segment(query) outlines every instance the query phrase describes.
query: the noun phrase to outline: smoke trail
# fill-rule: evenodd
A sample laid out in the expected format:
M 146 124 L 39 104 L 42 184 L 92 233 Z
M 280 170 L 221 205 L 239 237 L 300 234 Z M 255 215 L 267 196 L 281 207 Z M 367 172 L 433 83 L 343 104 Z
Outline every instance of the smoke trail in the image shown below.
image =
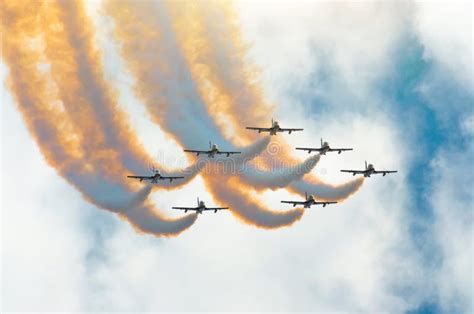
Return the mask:
M 115 19 L 115 35 L 121 44 L 121 53 L 125 60 L 130 71 L 139 83 L 135 84 L 135 90 L 138 96 L 143 100 L 153 119 L 157 123 L 174 139 L 186 147 L 196 149 L 200 147 L 206 148 L 203 144 L 212 139 L 224 149 L 239 149 L 224 138 L 215 122 L 209 115 L 200 95 L 194 79 L 188 68 L 188 64 L 182 53 L 183 49 L 176 39 L 167 11 L 168 2 L 155 3 L 151 2 L 130 3 L 126 1 L 120 2 L 107 1 L 105 11 Z M 284 171 L 291 174 L 291 169 L 297 169 L 298 167 L 290 167 Z M 299 168 L 303 168 L 306 164 L 302 163 Z
M 164 3 L 142 2 L 138 3 L 120 2 L 114 2 L 108 1 L 106 5 L 106 11 L 115 19 L 115 34 L 121 45 L 121 53 L 128 64 L 129 70 L 140 84 L 135 87 L 138 97 L 142 99 L 154 120 L 171 136 L 185 147 L 193 149 L 203 149 L 203 142 L 210 138 L 220 145 L 222 150 L 235 149 L 221 134 L 219 129 L 206 110 L 186 61 L 182 54 L 182 49 L 176 38 Z M 260 206 L 252 206 L 253 210 L 265 212 L 262 217 L 246 215 L 246 222 L 254 218 L 258 220 L 253 224 L 266 224 L 261 218 L 265 217 L 270 219 L 272 214 L 278 215 L 278 219 L 285 218 L 285 224 L 301 217 L 291 212 L 282 214 L 266 210 Z M 233 194 L 212 192 L 219 195 L 222 202 L 232 202 L 236 205 L 235 196 L 240 196 L 240 202 L 251 203 L 248 193 L 242 193 L 243 186 L 233 190 Z M 223 190 L 223 181 L 219 184 L 206 184 L 212 189 Z M 202 175 L 206 180 L 213 181 L 213 175 Z M 273 226 L 281 226 L 283 222 L 278 223 L 268 222 Z M 232 206 L 237 210 L 239 206 Z
M 310 182 L 304 181 L 296 181 L 292 183 L 288 186 L 289 189 L 302 195 L 306 192 L 313 195 L 317 196 L 322 199 L 329 201 L 340 201 L 345 199 L 357 192 L 364 182 L 364 178 L 361 177 L 340 185 L 336 185 L 332 186 L 325 183 L 321 183 L 317 181 Z
M 128 208 L 132 208 L 144 202 L 151 188 L 146 187 L 136 192 L 117 182 L 111 182 L 97 175 L 96 167 L 84 155 L 79 137 L 72 133 L 74 129 L 69 119 L 64 113 L 55 90 L 50 73 L 48 73 L 48 65 L 43 53 L 44 45 L 41 34 L 38 12 L 46 8 L 35 1 L 30 2 L 11 2 L 5 3 L 1 13 L 2 30 L 6 30 L 2 39 L 3 57 L 9 68 L 9 86 L 30 132 L 36 141 L 47 162 L 57 170 L 59 174 L 79 190 L 86 199 L 99 207 L 116 212 L 120 212 Z M 156 227 L 167 223 L 180 224 L 180 228 L 193 223 L 188 216 L 176 221 L 169 221 L 161 219 L 156 215 L 150 218 L 155 220 Z M 162 231 L 156 228 L 143 230 L 158 235 L 163 235 Z M 174 229 L 172 235 L 176 233 L 185 229 Z M 148 210 L 153 210 L 147 206 Z
M 187 58 L 199 63 L 194 70 L 200 81 L 207 90 L 211 89 L 213 98 L 219 101 L 218 110 L 208 110 L 212 115 L 220 114 L 224 111 L 228 120 L 236 125 L 234 132 L 241 138 L 248 138 L 248 133 L 238 127 L 243 121 L 257 125 L 269 125 L 268 116 L 272 109 L 264 100 L 263 91 L 256 85 L 255 71 L 245 59 L 247 46 L 243 43 L 237 21 L 237 15 L 231 2 L 201 2 L 188 10 L 188 17 L 181 13 L 179 4 L 175 5 L 175 19 L 193 20 L 192 26 L 186 23 L 177 23 L 178 34 L 184 39 L 188 37 L 199 37 L 199 41 L 195 39 L 194 42 L 200 42 L 200 49 L 192 49 Z M 302 177 L 289 176 L 285 182 L 278 180 L 274 181 L 274 163 L 298 163 L 286 152 L 290 151 L 289 146 L 280 140 L 280 149 L 278 155 L 265 153 L 261 159 L 271 167 L 270 172 L 254 169 L 251 165 L 240 175 L 243 181 L 254 184 L 258 187 L 266 185 L 271 188 L 272 182 L 278 182 L 277 187 L 281 187 Z M 337 186 L 325 183 L 313 177 L 308 179 L 295 182 L 294 186 L 303 186 L 309 190 L 318 192 L 329 197 L 345 198 L 357 191 L 363 181 L 350 182 Z M 300 165 L 294 168 L 304 166 Z M 288 173 L 286 168 L 284 172 Z
M 302 164 L 296 165 L 296 166 L 279 168 L 272 165 L 271 171 L 262 171 L 255 167 L 247 167 L 244 172 L 246 176 L 241 176 L 241 180 L 252 184 L 256 188 L 263 189 L 267 188 L 274 189 L 283 188 L 294 181 L 300 179 L 314 168 L 320 159 L 320 155 L 318 154 L 309 158 Z
M 214 119 L 222 132 L 234 143 L 244 144 L 256 139 L 256 134 L 251 132 L 241 132 L 242 124 L 246 122 L 250 115 L 253 119 L 268 120 L 268 113 L 271 112 L 271 107 L 255 102 L 257 98 L 247 90 L 240 92 L 238 88 L 228 89 L 224 82 L 216 74 L 215 69 L 219 68 L 220 72 L 225 71 L 227 76 L 233 76 L 237 74 L 245 74 L 244 80 L 251 80 L 254 76 L 256 71 L 243 62 L 239 63 L 239 72 L 227 71 L 228 64 L 220 61 L 235 60 L 241 60 L 245 51 L 243 47 L 227 50 L 225 58 L 220 58 L 219 53 L 222 47 L 226 48 L 228 44 L 221 46 L 216 42 L 216 38 L 225 37 L 229 42 L 229 37 L 235 37 L 230 33 L 222 30 L 227 26 L 217 19 L 217 27 L 212 24 L 207 26 L 205 16 L 208 11 L 215 11 L 217 7 L 221 7 L 222 3 L 208 2 L 176 2 L 170 1 L 166 3 L 175 35 L 180 42 L 182 52 L 194 79 L 197 83 L 197 87 L 209 113 Z M 237 116 L 233 114 L 232 106 L 237 102 L 246 115 Z M 237 91 L 233 95 L 222 91 Z M 261 89 L 255 89 L 251 92 L 260 93 Z M 214 31 L 212 39 L 207 35 Z M 260 101 L 264 97 L 259 97 Z M 241 78 L 232 78 L 236 80 Z
M 206 183 L 215 199 L 230 206 L 231 212 L 237 217 L 248 224 L 267 229 L 289 226 L 300 219 L 305 211 L 299 208 L 285 211 L 275 211 L 264 208 L 255 197 L 252 196 L 249 189 L 247 188 L 235 177 L 222 176 L 203 174 Z
M 52 72 L 55 79 L 61 82 L 58 87 L 65 108 L 72 119 L 79 127 L 78 129 L 82 134 L 85 152 L 89 153 L 91 157 L 100 155 L 105 157 L 104 161 L 110 164 L 110 159 L 105 156 L 116 156 L 119 162 L 132 172 L 140 174 L 148 174 L 147 165 L 151 164 L 151 159 L 140 144 L 128 125 L 128 121 L 118 105 L 116 99 L 116 94 L 104 81 L 100 56 L 94 45 L 90 20 L 87 18 L 83 4 L 77 1 L 59 1 L 57 5 L 50 3 L 42 16 L 43 28 L 45 32 L 46 52 L 51 62 Z M 192 165 L 184 170 L 168 171 L 175 175 L 186 174 L 184 179 L 157 185 L 161 188 L 178 187 L 192 180 L 200 171 L 200 166 Z M 102 169 L 109 169 L 103 165 Z

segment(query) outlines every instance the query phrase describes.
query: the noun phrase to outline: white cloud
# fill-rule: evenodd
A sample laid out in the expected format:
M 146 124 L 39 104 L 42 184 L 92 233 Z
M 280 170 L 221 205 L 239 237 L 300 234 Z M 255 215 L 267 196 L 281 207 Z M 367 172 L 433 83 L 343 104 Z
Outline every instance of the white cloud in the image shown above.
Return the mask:
M 284 84 L 291 80 L 303 90 L 313 70 L 325 66 L 311 54 L 315 46 L 324 53 L 343 89 L 334 88 L 324 92 L 336 99 L 349 99 L 353 96 L 369 101 L 364 108 L 375 108 L 370 85 L 391 68 L 391 50 L 405 30 L 409 5 L 371 3 L 366 6 L 361 4 L 301 3 L 297 6 L 259 4 L 255 7 L 245 4 L 244 31 L 255 43 L 251 57 L 264 69 L 265 89 L 279 105 L 279 115 L 289 124 L 303 123 L 306 133 L 290 137 L 291 146 L 317 144 L 322 136 L 335 145 L 354 146 L 355 151 L 346 154 L 325 156 L 316 168 L 328 170 L 320 175 L 329 182 L 343 182 L 348 178 L 337 171 L 344 166 L 360 167 L 366 158 L 378 167 L 399 169 L 398 175 L 367 179 L 360 192 L 338 206 L 311 209 L 292 227 L 273 231 L 261 230 L 240 223 L 228 212 L 200 216 L 192 228 L 176 238 L 162 239 L 137 234 L 129 225 L 106 213 L 107 223 L 116 224 L 114 232 L 107 233 L 99 249 L 103 256 L 91 265 L 87 265 L 87 255 L 94 247 L 96 239 L 84 219 L 94 211 L 46 165 L 10 101 L 4 108 L 2 143 L 3 148 L 2 185 L 3 234 L 2 249 L 3 290 L 4 308 L 10 310 L 170 311 L 240 310 L 401 312 L 417 306 L 432 291 L 424 291 L 427 279 L 408 235 L 409 218 L 406 209 L 412 197 L 406 186 L 406 178 L 411 152 L 399 149 L 405 146 L 400 129 L 386 112 L 371 111 L 369 116 L 341 114 L 336 117 L 325 114 L 308 120 L 299 103 L 284 103 L 290 98 Z M 438 237 L 445 253 L 445 263 L 438 279 L 440 292 L 448 304 L 472 288 L 472 282 L 464 275 L 472 269 L 472 234 L 457 217 L 464 214 L 465 203 L 448 212 L 452 199 L 458 199 L 457 177 L 451 177 L 451 156 L 440 155 L 435 165 L 442 169 L 436 204 Z M 129 83 L 111 79 L 120 76 L 113 56 L 105 62 L 107 76 L 121 92 L 121 99 L 141 139 L 153 155 L 155 142 L 164 142 L 163 150 L 177 159 L 181 153 L 148 119 L 129 89 Z M 157 192 L 152 196 L 159 209 L 173 216 L 169 209 L 172 205 L 194 204 L 196 195 L 213 203 L 199 179 L 179 190 Z M 262 193 L 261 198 L 275 208 L 282 208 L 279 199 L 295 196 L 281 191 Z M 15 130 L 14 138 L 10 138 L 6 130 Z
M 416 2 L 415 29 L 425 49 L 426 57 L 440 63 L 464 88 L 472 94 L 473 89 L 473 50 L 472 46 L 473 6 L 471 1 L 453 1 L 451 2 L 433 1 Z
M 397 152 L 401 145 L 396 125 L 380 112 L 368 118 L 343 116 L 338 121 L 323 115 L 317 124 L 304 118 L 304 112 L 289 110 L 290 106 L 282 104 L 281 111 L 289 123 L 303 123 L 308 132 L 301 136 L 288 138 L 307 143 L 314 139 L 309 135 L 317 133 L 327 134 L 331 142 L 354 146 L 358 149 L 350 155 L 326 157 L 320 166 L 329 170 L 323 178 L 331 183 L 348 179 L 336 171 L 343 165 L 361 166 L 368 155 L 376 165 L 398 168 L 401 173 L 395 177 L 377 178 L 367 181 L 360 192 L 343 204 L 330 208 L 314 208 L 307 211 L 302 220 L 290 228 L 272 231 L 259 230 L 237 223 L 230 213 L 201 216 L 193 227 L 178 238 L 164 241 L 138 236 L 125 226 L 105 243 L 109 258 L 96 271 L 92 279 L 107 292 L 102 299 L 90 309 L 96 309 L 113 303 L 112 309 L 133 310 L 308 310 L 321 310 L 402 311 L 416 304 L 415 297 L 405 299 L 394 294 L 393 287 L 407 288 L 418 284 L 419 277 L 412 250 L 406 234 L 408 224 L 404 211 L 409 196 L 404 185 L 405 155 Z M 369 38 L 371 26 L 364 25 L 356 30 L 341 49 L 337 45 L 339 36 L 367 19 L 368 13 L 356 5 L 355 19 L 350 23 L 337 26 L 340 30 L 335 34 L 299 23 L 299 16 L 289 14 L 284 22 L 291 23 L 290 32 L 278 32 L 288 26 L 273 12 L 259 11 L 244 21 L 254 31 L 272 20 L 274 22 L 260 33 L 251 35 L 256 40 L 252 55 L 264 71 L 264 75 L 276 79 L 267 81 L 265 87 L 276 95 L 285 97 L 286 92 L 279 83 L 292 78 L 303 85 L 310 75 L 308 63 L 313 62 L 311 49 L 316 42 L 326 49 L 339 74 L 344 75 L 345 83 L 356 92 L 366 80 L 353 77 L 357 71 L 364 70 L 367 75 L 375 78 L 380 72 L 368 73 L 367 66 L 378 70 L 389 65 L 386 57 L 399 34 L 390 30 L 397 28 L 403 19 L 400 15 L 392 19 L 388 8 L 382 10 L 383 15 L 377 23 L 387 26 L 377 34 L 377 39 Z M 175 204 L 194 204 L 194 195 L 203 193 L 199 181 L 179 191 L 160 192 L 153 196 L 160 208 L 166 209 Z M 345 12 L 343 8 L 335 9 L 329 5 L 324 5 L 325 11 L 320 12 L 321 26 L 332 22 L 339 11 Z M 281 208 L 279 201 L 282 196 L 295 197 L 281 192 L 264 192 L 261 197 L 274 208 Z M 371 48 L 360 52 L 363 45 L 357 41 L 358 36 L 370 42 Z M 304 22 L 308 24 L 311 14 L 307 13 Z M 291 40 L 292 44 L 280 43 L 281 40 Z M 268 51 L 272 51 L 272 58 L 267 58 Z
M 89 245 L 81 225 L 81 220 L 86 209 L 78 194 L 55 174 L 54 170 L 47 165 L 33 140 L 27 132 L 22 120 L 7 93 L 2 89 L 2 133 L 1 137 L 2 155 L 2 198 L 1 202 L 2 212 L 2 240 L 1 244 L 2 264 L 2 309 L 9 311 L 53 311 L 78 310 L 82 307 L 78 292 L 82 289 L 85 276 L 83 259 Z M 0 67 L 3 79 L 6 73 L 3 63 Z
M 263 76 L 267 92 L 278 105 L 291 107 L 280 92 L 289 92 L 320 93 L 332 98 L 333 103 L 345 102 L 348 107 L 369 100 L 368 96 L 374 82 L 384 76 L 386 72 L 393 69 L 394 53 L 393 49 L 410 25 L 410 18 L 412 14 L 412 4 L 397 2 L 292 2 L 281 1 L 277 2 L 239 2 L 243 32 L 247 39 L 255 43 L 250 56 L 259 60 L 258 64 L 264 69 Z M 317 79 L 320 72 L 334 84 L 326 85 Z M 308 84 L 316 81 L 319 86 Z M 288 84 L 294 91 L 288 91 Z M 316 90 L 324 88 L 329 90 Z
M 474 219 L 473 215 L 474 185 L 472 174 L 472 165 L 474 153 L 472 142 L 468 144 L 467 151 L 462 151 L 445 149 L 441 150 L 431 164 L 432 169 L 434 174 L 431 201 L 436 220 L 435 227 L 437 239 L 442 251 L 442 265 L 436 275 L 441 304 L 447 311 L 459 311 L 472 312 L 474 295 L 473 286 L 473 246 L 474 240 L 473 235 Z

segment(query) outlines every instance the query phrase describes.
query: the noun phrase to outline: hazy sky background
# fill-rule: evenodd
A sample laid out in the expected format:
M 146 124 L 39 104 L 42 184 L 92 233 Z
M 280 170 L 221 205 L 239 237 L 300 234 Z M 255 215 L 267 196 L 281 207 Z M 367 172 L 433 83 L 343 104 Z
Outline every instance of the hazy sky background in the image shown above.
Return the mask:
M 242 224 L 228 213 L 201 215 L 192 227 L 176 238 L 157 238 L 136 233 L 129 224 L 83 200 L 79 193 L 49 167 L 29 134 L 5 84 L 8 71 L 4 62 L 0 66 L 2 82 L 1 200 L 2 208 L 2 310 L 10 311 L 322 311 L 413 313 L 469 313 L 473 311 L 473 153 L 474 117 L 473 112 L 472 3 L 361 2 L 237 2 L 244 39 L 252 44 L 247 58 L 261 68 L 261 81 L 267 98 L 278 107 L 275 116 L 282 124 L 306 128 L 301 134 L 283 135 L 292 147 L 317 145 L 321 136 L 334 145 L 354 147 L 354 151 L 346 154 L 324 156 L 314 171 L 326 182 L 341 183 L 351 179 L 338 169 L 362 167 L 365 159 L 380 168 L 397 169 L 399 174 L 367 179 L 359 192 L 337 206 L 307 210 L 302 219 L 291 227 L 268 231 Z M 97 10 L 100 3 L 89 3 L 90 13 L 98 27 L 96 35 L 99 47 L 107 53 L 104 64 L 107 80 L 120 92 L 120 100 L 142 142 L 154 157 L 164 153 L 168 157 L 183 158 L 182 150 L 147 118 L 144 107 L 130 89 L 133 80 L 126 72 Z M 202 179 L 198 177 L 180 190 L 155 192 L 152 197 L 160 210 L 170 216 L 180 216 L 170 210 L 171 206 L 193 205 L 197 196 L 212 204 L 211 196 L 203 189 Z M 280 199 L 297 196 L 282 190 L 265 192 L 260 197 L 275 209 L 283 208 Z M 305 158 L 306 154 L 295 152 L 294 156 Z

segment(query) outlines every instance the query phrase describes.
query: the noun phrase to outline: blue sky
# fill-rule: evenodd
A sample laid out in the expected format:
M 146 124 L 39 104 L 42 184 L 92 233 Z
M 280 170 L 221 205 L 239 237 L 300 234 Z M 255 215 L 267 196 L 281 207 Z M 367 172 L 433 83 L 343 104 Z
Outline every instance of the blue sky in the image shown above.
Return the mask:
M 176 238 L 156 238 L 136 233 L 127 223 L 87 202 L 48 166 L 27 131 L 7 89 L 2 86 L 2 308 L 6 310 L 81 311 L 264 311 L 454 313 L 470 313 L 473 305 L 472 272 L 473 137 L 472 12 L 470 3 L 447 5 L 410 2 L 332 3 L 322 2 L 290 4 L 280 1 L 272 6 L 239 2 L 240 24 L 245 39 L 252 44 L 248 58 L 263 70 L 261 83 L 268 98 L 278 106 L 274 114 L 283 124 L 304 126 L 304 135 L 284 138 L 293 146 L 318 144 L 320 136 L 335 144 L 355 146 L 354 153 L 323 158 L 314 171 L 326 182 L 341 183 L 349 178 L 337 171 L 343 167 L 360 167 L 366 159 L 380 168 L 397 168 L 398 175 L 367 180 L 359 192 L 334 209 L 309 211 L 291 228 L 267 231 L 241 224 L 228 213 L 200 217 L 194 226 Z M 155 142 L 172 157 L 182 159 L 180 148 L 148 119 L 139 100 L 133 94 L 130 79 L 117 55 L 109 54 L 104 60 L 106 76 L 111 85 L 120 91 L 120 100 L 142 142 L 155 154 Z M 194 204 L 196 195 L 212 200 L 198 177 L 180 190 L 155 192 L 151 198 L 165 215 L 178 216 L 165 209 L 178 204 Z M 264 192 L 258 197 L 274 208 L 281 208 L 278 200 L 294 196 L 282 190 Z M 98 46 L 110 50 L 110 38 L 105 28 L 97 31 Z M 3 81 L 8 70 L 1 64 Z M 92 4 L 92 16 L 100 23 Z M 19 173 L 28 173 L 27 182 Z

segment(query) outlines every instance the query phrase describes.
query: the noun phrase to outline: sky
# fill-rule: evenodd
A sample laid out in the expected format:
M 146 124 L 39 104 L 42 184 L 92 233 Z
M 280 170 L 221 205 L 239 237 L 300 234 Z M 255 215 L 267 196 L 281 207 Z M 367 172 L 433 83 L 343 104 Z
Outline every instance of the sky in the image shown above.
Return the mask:
M 21 53 L 42 52 L 24 60 L 11 53 L 26 26 L 38 20 L 28 19 L 18 28 L 5 17 L 2 62 L 1 150 L 2 258 L 1 311 L 177 311 L 304 312 L 471 313 L 473 309 L 473 170 L 474 152 L 472 4 L 468 2 L 331 2 L 243 1 L 225 5 L 207 2 L 201 4 L 141 2 L 85 2 L 83 16 L 75 6 L 63 5 L 40 8 L 37 14 L 42 22 L 39 43 L 32 41 Z M 147 188 L 123 180 L 128 170 L 145 171 L 146 162 L 139 157 L 152 156 L 152 163 L 176 169 L 194 165 L 181 150 L 190 145 L 207 147 L 209 139 L 226 149 L 240 148 L 249 154 L 265 143 L 266 138 L 242 129 L 249 123 L 269 123 L 273 117 L 284 126 L 304 127 L 304 132 L 274 136 L 269 144 L 282 159 L 308 162 L 308 155 L 293 148 L 318 145 L 321 137 L 335 146 L 354 147 L 354 152 L 322 156 L 305 177 L 291 176 L 292 182 L 305 182 L 324 197 L 333 198 L 331 185 L 347 184 L 353 177 L 338 170 L 362 168 L 366 160 L 381 169 L 398 169 L 398 174 L 367 178 L 332 206 L 290 211 L 279 200 L 301 198 L 301 191 L 283 178 L 262 172 L 257 183 L 252 168 L 238 177 L 213 176 L 198 169 L 183 185 Z M 171 211 L 172 206 L 194 206 L 197 196 L 209 205 L 235 206 L 232 211 L 191 216 Z M 29 111 L 28 97 L 39 101 L 60 97 L 61 103 L 51 102 L 50 116 Z M 77 153 L 75 144 L 96 136 L 82 150 Z M 54 143 L 56 126 L 60 130 L 58 143 L 67 148 L 64 153 Z M 39 77 L 21 76 L 23 68 L 38 72 Z M 21 88 L 12 88 L 15 76 L 25 80 Z M 58 39 L 66 31 L 71 48 Z M 63 153 L 80 159 L 58 161 Z M 96 53 L 85 44 L 84 38 L 91 38 Z M 72 119 L 53 119 L 67 111 Z M 30 68 L 26 62 L 37 56 L 39 61 Z M 111 112 L 101 103 L 117 103 Z M 86 119 L 96 112 L 98 124 Z M 20 10 L 19 19 L 33 13 Z M 43 121 L 54 121 L 53 127 L 44 127 Z M 57 28 L 58 15 L 66 20 Z M 73 135 L 80 130 L 84 138 Z

